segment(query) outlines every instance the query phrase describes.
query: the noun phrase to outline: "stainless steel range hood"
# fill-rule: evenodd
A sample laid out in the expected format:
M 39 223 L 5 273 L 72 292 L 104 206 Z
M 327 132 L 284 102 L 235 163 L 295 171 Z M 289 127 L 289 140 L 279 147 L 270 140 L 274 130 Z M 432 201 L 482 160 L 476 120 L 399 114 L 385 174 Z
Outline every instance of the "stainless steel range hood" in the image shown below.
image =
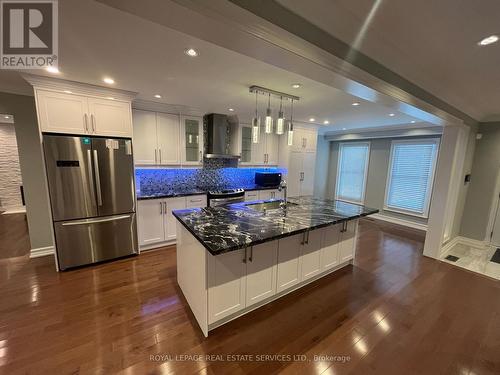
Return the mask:
M 241 156 L 237 154 L 238 116 L 229 116 L 222 114 L 211 113 L 204 116 L 204 158 L 210 158 L 233 159 L 239 159 Z

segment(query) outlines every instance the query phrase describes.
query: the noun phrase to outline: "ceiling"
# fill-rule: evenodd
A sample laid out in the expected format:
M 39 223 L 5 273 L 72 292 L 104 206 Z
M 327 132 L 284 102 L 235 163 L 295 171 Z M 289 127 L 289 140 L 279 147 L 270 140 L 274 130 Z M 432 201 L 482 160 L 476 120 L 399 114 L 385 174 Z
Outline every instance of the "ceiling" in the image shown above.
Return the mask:
M 481 47 L 476 44 L 486 36 L 500 33 L 500 0 L 484 0 L 480 1 L 458 0 L 422 1 L 408 0 L 316 0 L 312 1 L 294 0 L 276 0 L 282 5 L 332 35 L 355 48 L 405 78 L 459 109 L 478 121 L 493 121 L 500 120 L 500 70 L 498 66 L 500 59 L 500 42 L 486 47 Z
M 302 100 L 294 106 L 294 119 L 309 124 L 309 118 L 314 117 L 322 131 L 338 131 L 361 128 L 396 126 L 410 126 L 410 121 L 417 121 L 416 126 L 425 126 L 430 124 L 378 103 L 362 100 L 330 86 L 199 39 L 90 0 L 59 2 L 59 66 L 61 73 L 56 77 L 103 86 L 102 78 L 108 76 L 116 80 L 114 87 L 137 92 L 140 99 L 191 107 L 194 111 L 228 113 L 228 108 L 234 108 L 241 121 L 250 121 L 255 109 L 255 97 L 247 91 L 250 85 L 258 85 L 300 96 Z M 15 71 L 0 71 L 0 90 L 31 95 L 31 89 Z M 195 58 L 188 57 L 183 50 L 191 47 L 196 48 L 200 55 Z M 260 98 L 259 107 L 262 113 L 267 102 L 266 98 Z M 294 90 L 290 85 L 297 82 L 303 86 Z M 276 114 L 278 110 L 278 101 L 271 103 Z M 31 71 L 36 74 L 51 75 L 44 71 Z M 289 115 L 288 107 L 285 107 L 285 118 Z M 154 98 L 155 94 L 163 95 L 161 99 Z M 359 106 L 353 107 L 352 102 L 360 102 Z M 330 122 L 329 126 L 322 125 L 325 120 Z

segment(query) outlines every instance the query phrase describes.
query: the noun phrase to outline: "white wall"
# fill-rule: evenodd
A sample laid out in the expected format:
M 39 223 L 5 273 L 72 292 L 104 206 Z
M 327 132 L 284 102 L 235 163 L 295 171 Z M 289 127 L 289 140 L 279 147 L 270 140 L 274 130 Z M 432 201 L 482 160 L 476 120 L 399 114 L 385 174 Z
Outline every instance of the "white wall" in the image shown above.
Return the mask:
M 16 137 L 14 124 L 0 123 L 0 210 L 5 210 L 19 208 L 22 206 L 22 202 L 20 190 L 22 183 L 21 172 Z

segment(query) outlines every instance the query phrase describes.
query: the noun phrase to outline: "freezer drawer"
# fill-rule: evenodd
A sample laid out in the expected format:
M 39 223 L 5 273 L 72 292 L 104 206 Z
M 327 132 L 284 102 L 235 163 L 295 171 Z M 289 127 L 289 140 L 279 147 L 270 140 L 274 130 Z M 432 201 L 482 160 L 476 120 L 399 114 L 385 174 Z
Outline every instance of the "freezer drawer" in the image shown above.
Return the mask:
M 137 253 L 138 249 L 136 222 L 136 217 L 135 213 L 61 222 L 55 222 L 54 225 L 58 260 L 60 269 L 64 270 L 68 268 L 84 265 Z

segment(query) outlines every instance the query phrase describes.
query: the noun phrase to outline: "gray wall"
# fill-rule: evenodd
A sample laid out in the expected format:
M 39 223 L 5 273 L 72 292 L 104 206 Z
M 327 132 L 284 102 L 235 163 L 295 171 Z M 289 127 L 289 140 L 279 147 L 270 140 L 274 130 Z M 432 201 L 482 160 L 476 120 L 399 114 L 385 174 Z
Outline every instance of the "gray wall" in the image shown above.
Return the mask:
M 36 113 L 35 102 L 33 97 L 5 93 L 0 92 L 0 113 L 5 113 L 14 115 L 14 117 L 21 170 L 26 202 L 28 224 L 32 249 L 53 246 L 51 220 L 49 208 L 48 193 L 44 171 L 44 167 Z
M 485 240 L 487 236 L 487 230 L 489 218 L 493 203 L 495 202 L 495 190 L 497 178 L 500 171 L 500 122 L 494 123 L 484 123 L 480 125 L 479 131 L 482 135 L 482 139 L 476 141 L 476 149 L 475 149 L 471 175 L 471 181 L 465 202 L 464 213 L 461 224 L 460 235 L 469 238 L 479 240 Z
M 365 205 L 371 207 L 379 209 L 382 215 L 398 218 L 421 224 L 427 224 L 427 219 L 384 210 L 384 205 L 386 184 L 390 159 L 391 141 L 397 138 L 383 138 L 381 139 L 362 140 L 370 142 L 370 154 L 365 197 Z M 334 198 L 337 173 L 337 168 L 339 153 L 339 146 L 340 142 L 331 142 L 330 147 L 329 169 L 328 173 L 327 198 Z

